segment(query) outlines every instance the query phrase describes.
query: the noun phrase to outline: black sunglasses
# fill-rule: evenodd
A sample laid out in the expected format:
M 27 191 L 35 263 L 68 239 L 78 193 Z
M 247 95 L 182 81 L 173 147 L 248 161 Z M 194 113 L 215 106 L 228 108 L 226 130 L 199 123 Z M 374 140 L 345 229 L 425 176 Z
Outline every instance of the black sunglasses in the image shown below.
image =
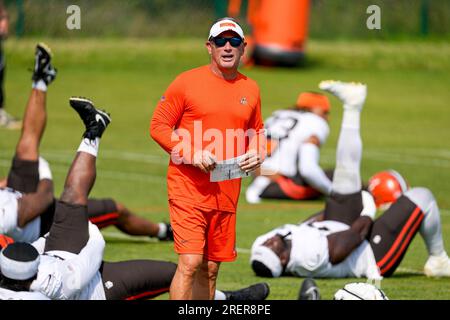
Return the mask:
M 242 43 L 243 41 L 244 40 L 239 37 L 223 38 L 225 37 L 214 37 L 216 38 L 212 38 L 212 40 L 217 47 L 221 47 L 225 46 L 228 41 L 232 47 L 239 47 Z

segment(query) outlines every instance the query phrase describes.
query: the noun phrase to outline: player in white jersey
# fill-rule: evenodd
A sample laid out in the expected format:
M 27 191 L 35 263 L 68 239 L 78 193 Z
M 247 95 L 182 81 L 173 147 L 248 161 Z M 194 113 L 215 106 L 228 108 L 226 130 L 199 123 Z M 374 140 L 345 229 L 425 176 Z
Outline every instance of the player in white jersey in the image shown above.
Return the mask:
M 256 173 L 256 177 L 246 190 L 246 198 L 249 203 L 259 203 L 262 198 L 304 200 L 316 198 L 322 194 L 329 195 L 331 190 L 331 171 L 326 172 L 319 166 L 320 148 L 326 141 L 329 134 L 328 118 L 330 104 L 326 96 L 318 93 L 310 92 L 304 92 L 299 95 L 296 105 L 292 108 L 275 111 L 265 122 L 268 141 L 268 155 L 261 167 Z
M 6 188 L 0 188 L 0 209 L 4 212 L 0 219 L 0 233 L 8 234 L 16 240 L 25 241 L 34 241 L 39 237 L 40 231 L 50 220 L 46 211 L 53 201 L 53 184 L 50 170 L 46 161 L 39 157 L 39 147 L 46 123 L 46 106 L 47 86 L 56 78 L 56 70 L 51 63 L 51 51 L 47 46 L 41 43 L 36 46 L 36 50 L 32 89 L 26 108 L 21 135 L 17 144 L 11 168 L 7 179 Z
M 419 231 L 425 242 L 429 256 L 424 268 L 426 276 L 450 276 L 450 261 L 444 247 L 441 230 L 440 215 L 436 202 L 431 192 L 424 188 L 412 188 L 397 199 L 381 217 L 373 221 L 376 209 L 373 197 L 367 192 L 361 190 L 360 165 L 362 150 L 362 144 L 360 136 L 360 113 L 366 97 L 366 86 L 360 84 L 325 81 L 320 84 L 320 88 L 337 96 L 344 103 L 344 112 L 337 150 L 336 167 L 333 178 L 331 195 L 327 200 L 325 209 L 299 225 L 285 225 L 257 238 L 252 247 L 251 262 L 253 270 L 259 276 L 277 277 L 283 274 L 290 274 L 305 277 L 363 277 L 378 279 L 392 275 L 402 259 L 415 234 Z
M 103 237 L 96 226 L 88 222 L 87 206 L 89 193 L 94 183 L 96 175 L 96 159 L 101 136 L 110 122 L 110 115 L 96 109 L 91 101 L 83 98 L 70 98 L 70 104 L 79 114 L 86 126 L 86 130 L 74 161 L 67 176 L 61 199 L 56 202 L 55 216 L 48 235 L 31 244 L 20 242 L 11 244 L 12 239 L 2 236 L 0 242 L 8 246 L 0 253 L 0 298 L 13 299 L 36 299 L 40 298 L 90 300 L 121 300 L 148 299 L 169 291 L 170 284 L 175 273 L 176 265 L 170 262 L 147 260 L 134 260 L 110 263 L 102 261 L 105 244 Z M 268 284 L 262 283 L 241 290 L 216 293 L 217 298 L 238 299 L 265 299 L 269 292 Z
M 11 168 L 7 179 L 0 179 L 0 208 L 5 209 L 5 214 L 0 217 L 0 233 L 8 234 L 17 241 L 32 242 L 48 232 L 52 222 L 56 203 L 53 197 L 52 175 L 49 165 L 43 158 L 39 157 L 39 145 L 45 130 L 46 120 L 46 102 L 48 85 L 55 79 L 57 72 L 51 63 L 52 57 L 50 49 L 44 44 L 40 43 L 36 47 L 34 70 L 32 78 L 33 82 L 32 89 L 28 103 L 25 109 L 22 133 L 17 145 Z M 161 240 L 173 240 L 173 234 L 169 223 L 153 223 L 134 214 L 122 204 L 112 199 L 88 199 L 88 213 L 91 221 L 101 228 L 113 225 L 128 234 L 155 237 Z

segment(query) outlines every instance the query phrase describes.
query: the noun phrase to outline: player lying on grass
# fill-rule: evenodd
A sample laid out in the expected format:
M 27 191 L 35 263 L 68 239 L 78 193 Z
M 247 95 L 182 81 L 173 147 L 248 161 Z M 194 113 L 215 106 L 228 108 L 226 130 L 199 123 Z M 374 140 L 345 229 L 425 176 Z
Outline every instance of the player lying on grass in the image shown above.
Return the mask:
M 343 119 L 337 148 L 336 163 L 332 186 L 332 192 L 326 203 L 325 210 L 298 225 L 288 224 L 275 229 L 257 238 L 252 247 L 251 266 L 258 276 L 277 277 L 283 274 L 291 274 L 304 277 L 363 277 L 378 279 L 392 275 L 400 263 L 418 230 L 425 242 L 429 256 L 424 268 L 426 276 L 450 276 L 450 261 L 445 250 L 442 236 L 439 209 L 431 192 L 424 188 L 412 188 L 399 197 L 381 217 L 373 221 L 376 209 L 372 196 L 367 192 L 361 190 L 360 167 L 362 144 L 360 136 L 360 113 L 366 97 L 366 86 L 361 84 L 325 81 L 320 84 L 320 88 L 330 92 L 338 97 L 344 105 Z
M 8 244 L 0 255 L 1 278 L 0 283 L 0 299 L 36 299 L 127 300 L 152 298 L 168 291 L 177 266 L 170 262 L 150 260 L 134 260 L 110 263 L 102 261 L 105 242 L 98 228 L 88 220 L 87 210 L 88 196 L 94 184 L 96 176 L 96 160 L 101 136 L 111 120 L 107 113 L 96 109 L 91 101 L 83 98 L 71 98 L 70 103 L 84 122 L 86 129 L 82 140 L 68 173 L 60 199 L 56 201 L 54 218 L 48 235 L 31 244 L 23 242 L 9 244 L 10 240 L 4 237 L 2 241 Z M 256 297 L 264 299 L 268 293 L 268 284 L 259 284 L 240 291 L 221 293 L 224 297 Z
M 304 200 L 316 198 L 322 194 L 329 195 L 331 191 L 331 182 L 332 170 L 325 171 L 319 166 L 320 152 L 320 147 L 325 143 L 329 133 L 328 116 L 330 108 L 330 104 L 326 96 L 318 93 L 310 92 L 304 92 L 299 95 L 296 105 L 292 108 L 275 111 L 265 122 L 269 144 L 267 157 L 261 167 L 256 173 L 256 177 L 246 190 L 246 198 L 249 203 L 259 203 L 263 198 L 270 199 L 281 199 Z
M 47 116 L 46 109 L 47 86 L 55 79 L 57 73 L 51 62 L 52 56 L 49 48 L 43 44 L 39 44 L 36 48 L 32 90 L 25 111 L 21 136 L 17 144 L 12 166 L 7 179 L 3 179 L 3 187 L 0 182 L 0 203 L 0 207 L 5 209 L 5 214 L 0 217 L 0 233 L 6 234 L 18 241 L 32 242 L 42 235 L 47 233 L 53 220 L 55 200 L 53 194 L 52 176 L 49 165 L 39 154 L 39 145 L 45 130 Z M 91 221 L 101 228 L 111 225 L 130 235 L 141 235 L 159 238 L 161 240 L 174 240 L 170 225 L 166 223 L 155 223 L 136 216 L 122 204 L 110 199 L 88 199 L 88 213 Z

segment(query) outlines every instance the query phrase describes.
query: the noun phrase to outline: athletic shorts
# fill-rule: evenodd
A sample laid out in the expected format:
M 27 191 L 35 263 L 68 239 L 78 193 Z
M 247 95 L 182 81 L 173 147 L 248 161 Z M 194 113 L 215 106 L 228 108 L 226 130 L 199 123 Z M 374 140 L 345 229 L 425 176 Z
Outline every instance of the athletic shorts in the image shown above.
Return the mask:
M 375 221 L 370 234 L 370 244 L 382 276 L 387 277 L 393 273 L 402 260 L 409 246 L 420 227 L 421 223 L 424 218 L 424 214 L 421 209 L 406 196 L 401 196 L 397 201 L 393 203 L 389 209 L 384 212 L 382 216 Z
M 352 194 L 344 194 L 332 193 L 328 198 L 325 205 L 324 220 L 332 220 L 344 223 L 348 225 L 352 225 L 355 220 L 359 218 L 363 208 L 361 192 L 357 192 Z
M 99 270 L 101 274 L 106 300 L 140 300 L 153 298 L 161 294 L 169 291 L 171 283 L 177 267 L 175 263 L 149 260 L 130 260 L 132 261 L 114 262 L 103 262 Z
M 199 254 L 203 255 L 205 260 L 221 262 L 234 261 L 237 255 L 235 248 L 236 236 L 235 237 L 236 213 L 195 207 L 194 205 L 180 201 L 169 200 L 170 221 L 174 234 L 174 242 L 175 252 L 179 254 Z
M 23 160 L 19 159 L 15 156 L 12 161 L 12 165 L 7 179 L 7 186 L 13 189 L 22 193 L 32 193 L 37 191 L 37 187 L 39 182 L 39 164 L 38 160 L 34 161 Z
M 271 182 L 261 194 L 260 197 L 264 199 L 280 199 L 303 200 L 311 200 L 319 197 L 323 194 L 309 185 L 299 173 L 295 177 L 291 177 L 281 176 L 275 181 Z M 333 170 L 326 170 L 326 175 L 332 180 Z
M 71 253 L 78 254 L 86 245 L 89 239 L 88 221 L 87 212 L 87 207 L 82 205 L 70 204 L 59 200 L 56 203 L 55 214 L 53 223 L 50 229 L 50 232 L 45 245 L 45 252 L 57 250 L 62 251 L 66 251 Z
M 88 199 L 87 207 L 89 220 L 99 228 L 103 228 L 107 227 L 111 225 L 116 225 L 118 222 L 119 215 L 116 204 L 112 199 Z

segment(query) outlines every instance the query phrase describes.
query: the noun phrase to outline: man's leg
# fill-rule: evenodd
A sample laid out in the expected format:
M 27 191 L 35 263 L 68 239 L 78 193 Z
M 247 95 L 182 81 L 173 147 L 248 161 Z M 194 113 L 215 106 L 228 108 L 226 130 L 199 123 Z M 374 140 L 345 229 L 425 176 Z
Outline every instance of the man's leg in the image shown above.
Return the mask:
M 39 147 L 41 139 L 45 129 L 47 115 L 46 112 L 46 96 L 47 86 L 56 78 L 56 71 L 51 64 L 51 53 L 49 48 L 42 44 L 36 46 L 35 63 L 35 67 L 33 75 L 33 86 L 25 111 L 21 136 L 16 146 L 16 151 L 8 178 L 7 186 L 24 193 L 36 192 L 37 187 L 39 180 Z
M 173 240 L 173 235 L 171 227 L 168 223 L 155 223 L 138 216 L 133 213 L 124 205 L 111 199 L 89 199 L 87 205 L 89 218 L 91 222 L 95 224 L 100 228 L 104 228 L 113 225 L 123 232 L 129 235 L 143 236 L 156 237 L 161 240 Z
M 375 221 L 369 238 L 377 263 L 383 276 L 386 277 L 392 275 L 401 262 L 410 244 L 419 230 L 425 242 L 428 251 L 429 257 L 424 269 L 427 276 L 450 276 L 450 261 L 444 248 L 442 236 L 439 210 L 432 194 L 427 188 L 414 188 L 409 190 L 395 202 L 392 205 L 382 216 Z
M 211 211 L 207 211 L 197 208 L 191 204 L 179 201 L 169 200 L 170 220 L 174 234 L 174 243 L 175 251 L 178 255 L 178 264 L 177 269 L 170 287 L 170 300 L 186 300 L 197 299 L 198 289 L 194 297 L 193 290 L 196 274 L 203 262 L 206 243 L 206 231 L 208 227 L 208 215 L 213 213 Z M 206 284 L 206 289 L 202 295 L 207 300 L 209 292 Z
M 216 282 L 220 266 L 220 262 L 212 261 L 203 261 L 196 273 L 194 281 L 192 299 L 197 300 L 213 300 L 215 296 L 216 288 Z
M 208 285 L 202 280 L 200 287 L 196 284 L 196 292 L 194 297 L 194 281 L 197 281 L 196 274 L 203 262 L 203 255 L 199 254 L 179 254 L 178 265 L 170 287 L 170 300 L 175 300 L 208 299 L 209 295 Z
M 203 261 L 195 276 L 193 292 L 193 299 L 214 299 L 217 278 L 221 262 L 227 262 L 234 261 L 237 255 L 235 249 L 236 238 L 235 234 L 236 222 L 236 214 L 231 212 L 219 211 L 212 211 L 207 214 L 207 222 L 208 226 L 206 232 L 206 245 L 204 251 Z
M 83 138 L 65 181 L 64 189 L 60 198 L 56 205 L 54 220 L 50 230 L 50 234 L 46 242 L 45 251 L 59 250 L 66 251 L 78 254 L 85 245 L 89 237 L 88 230 L 87 202 L 89 193 L 95 181 L 96 173 L 96 159 L 101 136 L 110 122 L 110 117 L 104 112 L 95 109 L 92 102 L 83 98 L 70 98 L 70 105 L 76 110 L 85 124 L 86 128 Z
M 132 260 L 120 262 L 104 262 L 101 267 L 100 271 L 105 292 L 106 300 L 137 300 L 150 299 L 169 291 L 170 286 L 177 267 L 176 264 L 169 262 L 149 260 Z
M 440 217 L 440 212 L 435 199 L 430 190 L 425 188 L 413 188 L 404 193 L 406 197 L 407 197 L 421 208 L 425 216 L 420 226 L 419 232 L 424 240 L 429 256 L 429 257 L 424 267 L 424 273 L 428 276 L 433 277 L 445 276 L 450 278 L 450 261 L 444 246 Z
M 360 114 L 366 98 L 367 92 L 366 86 L 362 84 L 350 83 L 346 83 L 335 81 L 324 81 L 319 84 L 320 89 L 330 92 L 343 102 L 343 116 L 337 148 L 336 157 L 336 165 L 332 182 L 332 195 L 327 201 L 325 212 L 325 220 L 332 220 L 343 221 L 350 225 L 359 217 L 362 210 L 362 200 L 360 194 L 361 189 L 360 166 L 362 151 L 362 143 L 360 135 Z M 349 208 L 345 211 L 337 210 L 344 206 Z M 352 204 L 350 207 L 345 205 L 349 200 Z M 345 196 L 350 196 L 351 200 Z

